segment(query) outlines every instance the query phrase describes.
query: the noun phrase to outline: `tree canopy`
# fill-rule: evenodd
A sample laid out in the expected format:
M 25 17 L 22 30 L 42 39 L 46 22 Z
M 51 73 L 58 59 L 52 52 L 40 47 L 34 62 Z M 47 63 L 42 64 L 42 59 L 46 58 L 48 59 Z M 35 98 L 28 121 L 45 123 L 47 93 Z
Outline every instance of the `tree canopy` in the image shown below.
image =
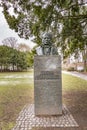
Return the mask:
M 61 46 L 63 53 L 65 57 L 69 55 L 71 53 L 75 52 L 79 49 L 84 49 L 84 48 L 87 44 L 87 40 L 86 42 L 87 36 L 87 4 L 86 0 L 48 0 L 50 1 L 44 0 L 15 0 L 17 1 L 11 0 L 1 0 L 1 5 L 3 8 L 3 12 L 8 24 L 10 28 L 15 30 L 18 34 L 19 36 L 27 39 L 32 36 L 35 36 L 35 40 L 37 44 L 41 44 L 41 40 L 40 36 L 44 31 L 48 31 L 52 32 L 54 37 L 54 41 L 56 42 L 57 46 Z M 13 10 L 13 13 L 9 13 L 12 12 Z
M 3 40 L 2 41 L 3 45 L 0 45 L 0 71 L 23 71 L 28 69 L 28 68 L 33 66 L 33 56 L 34 52 L 32 51 L 31 50 L 29 46 L 24 43 L 17 43 L 17 39 L 14 37 L 8 37 Z
M 14 37 L 8 37 L 6 38 L 2 41 L 3 45 L 11 47 L 15 49 L 17 49 L 17 39 Z

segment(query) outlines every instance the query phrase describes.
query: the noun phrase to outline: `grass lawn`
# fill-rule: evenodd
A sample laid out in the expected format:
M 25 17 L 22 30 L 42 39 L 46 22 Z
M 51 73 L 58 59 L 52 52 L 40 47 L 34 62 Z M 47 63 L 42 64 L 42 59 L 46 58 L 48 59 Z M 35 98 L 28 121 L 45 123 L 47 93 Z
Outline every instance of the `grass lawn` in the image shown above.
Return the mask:
M 0 73 L 0 126 L 2 129 L 3 130 L 11 130 L 11 129 L 14 125 L 19 112 L 20 112 L 24 105 L 26 105 L 28 102 L 29 104 L 33 102 L 33 86 L 34 88 L 33 81 L 33 72 L 31 69 L 30 72 L 20 72 Z M 87 81 L 69 75 L 63 74 L 62 86 L 63 94 L 65 93 L 77 91 L 87 91 Z M 66 102 L 66 99 L 63 101 Z
M 87 91 L 87 81 L 77 77 L 65 74 L 63 74 L 62 77 L 63 81 L 62 79 L 62 88 L 63 92 L 68 91 Z
M 30 72 L 16 72 L 12 73 L 14 72 L 6 73 L 0 73 L 0 128 L 2 128 L 2 130 L 11 130 L 11 129 L 14 125 L 14 124 L 19 112 L 20 112 L 24 105 L 28 103 L 32 103 L 33 99 L 33 73 L 31 69 Z

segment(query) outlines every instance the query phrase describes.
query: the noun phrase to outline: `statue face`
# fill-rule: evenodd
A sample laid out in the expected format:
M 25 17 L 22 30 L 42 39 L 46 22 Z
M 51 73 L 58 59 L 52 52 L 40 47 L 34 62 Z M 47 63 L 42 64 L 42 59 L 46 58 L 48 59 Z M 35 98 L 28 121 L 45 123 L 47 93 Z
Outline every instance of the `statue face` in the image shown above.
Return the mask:
M 44 33 L 42 40 L 42 44 L 46 46 L 47 44 L 47 46 L 51 46 L 52 44 L 52 35 L 48 33 L 46 33 L 45 35 Z

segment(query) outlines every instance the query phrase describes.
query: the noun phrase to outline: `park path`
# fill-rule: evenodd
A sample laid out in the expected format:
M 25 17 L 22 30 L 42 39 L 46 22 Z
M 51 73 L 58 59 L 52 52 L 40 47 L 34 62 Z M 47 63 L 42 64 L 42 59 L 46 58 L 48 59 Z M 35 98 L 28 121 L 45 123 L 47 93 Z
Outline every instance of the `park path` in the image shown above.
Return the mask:
M 82 79 L 87 80 L 87 75 L 83 74 L 80 73 L 75 71 L 71 72 L 72 71 L 62 71 L 62 73 L 66 74 L 70 74 L 70 75 L 78 77 Z

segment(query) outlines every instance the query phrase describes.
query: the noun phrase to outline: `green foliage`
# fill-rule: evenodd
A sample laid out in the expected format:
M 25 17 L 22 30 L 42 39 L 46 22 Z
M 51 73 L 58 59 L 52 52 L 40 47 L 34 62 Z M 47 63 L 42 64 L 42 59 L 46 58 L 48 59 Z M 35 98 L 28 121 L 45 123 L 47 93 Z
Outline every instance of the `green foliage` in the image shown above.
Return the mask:
M 0 46 L 0 69 L 1 67 L 0 71 L 11 71 L 9 70 L 16 71 L 21 71 L 25 70 L 29 67 L 33 65 L 33 54 L 32 54 L 29 52 L 21 52 L 17 50 L 7 46 Z
M 75 71 L 75 68 L 74 67 L 71 67 L 67 68 L 67 71 Z
M 87 6 L 86 4 L 87 2 L 76 0 L 52 0 L 47 1 L 39 0 L 32 1 L 28 0 L 20 0 L 16 1 L 8 0 L 1 0 L 1 4 L 4 10 L 4 14 L 7 21 L 11 29 L 13 29 L 16 31 L 18 31 L 18 35 L 27 39 L 31 36 L 35 36 L 35 38 L 34 40 L 38 45 L 41 44 L 41 40 L 40 36 L 43 32 L 47 31 L 51 31 L 53 33 L 54 37 L 54 41 L 61 47 L 64 57 L 70 56 L 68 55 L 71 53 L 77 53 L 78 50 L 82 50 L 87 43 L 86 41 L 87 37 L 87 29 L 86 31 L 87 25 Z M 10 6 L 11 8 L 12 6 L 14 10 L 14 14 L 18 15 L 17 16 L 17 17 L 14 15 L 12 16 L 9 11 Z
M 8 12 L 6 11 L 8 10 L 4 10 L 3 12 L 8 24 L 11 29 L 15 29 L 16 32 L 18 32 L 18 28 L 17 28 L 19 17 L 17 20 L 14 16 L 10 16 Z
M 26 59 L 27 65 L 28 67 L 32 67 L 33 65 L 34 60 L 34 56 L 32 52 L 27 52 L 26 55 Z

